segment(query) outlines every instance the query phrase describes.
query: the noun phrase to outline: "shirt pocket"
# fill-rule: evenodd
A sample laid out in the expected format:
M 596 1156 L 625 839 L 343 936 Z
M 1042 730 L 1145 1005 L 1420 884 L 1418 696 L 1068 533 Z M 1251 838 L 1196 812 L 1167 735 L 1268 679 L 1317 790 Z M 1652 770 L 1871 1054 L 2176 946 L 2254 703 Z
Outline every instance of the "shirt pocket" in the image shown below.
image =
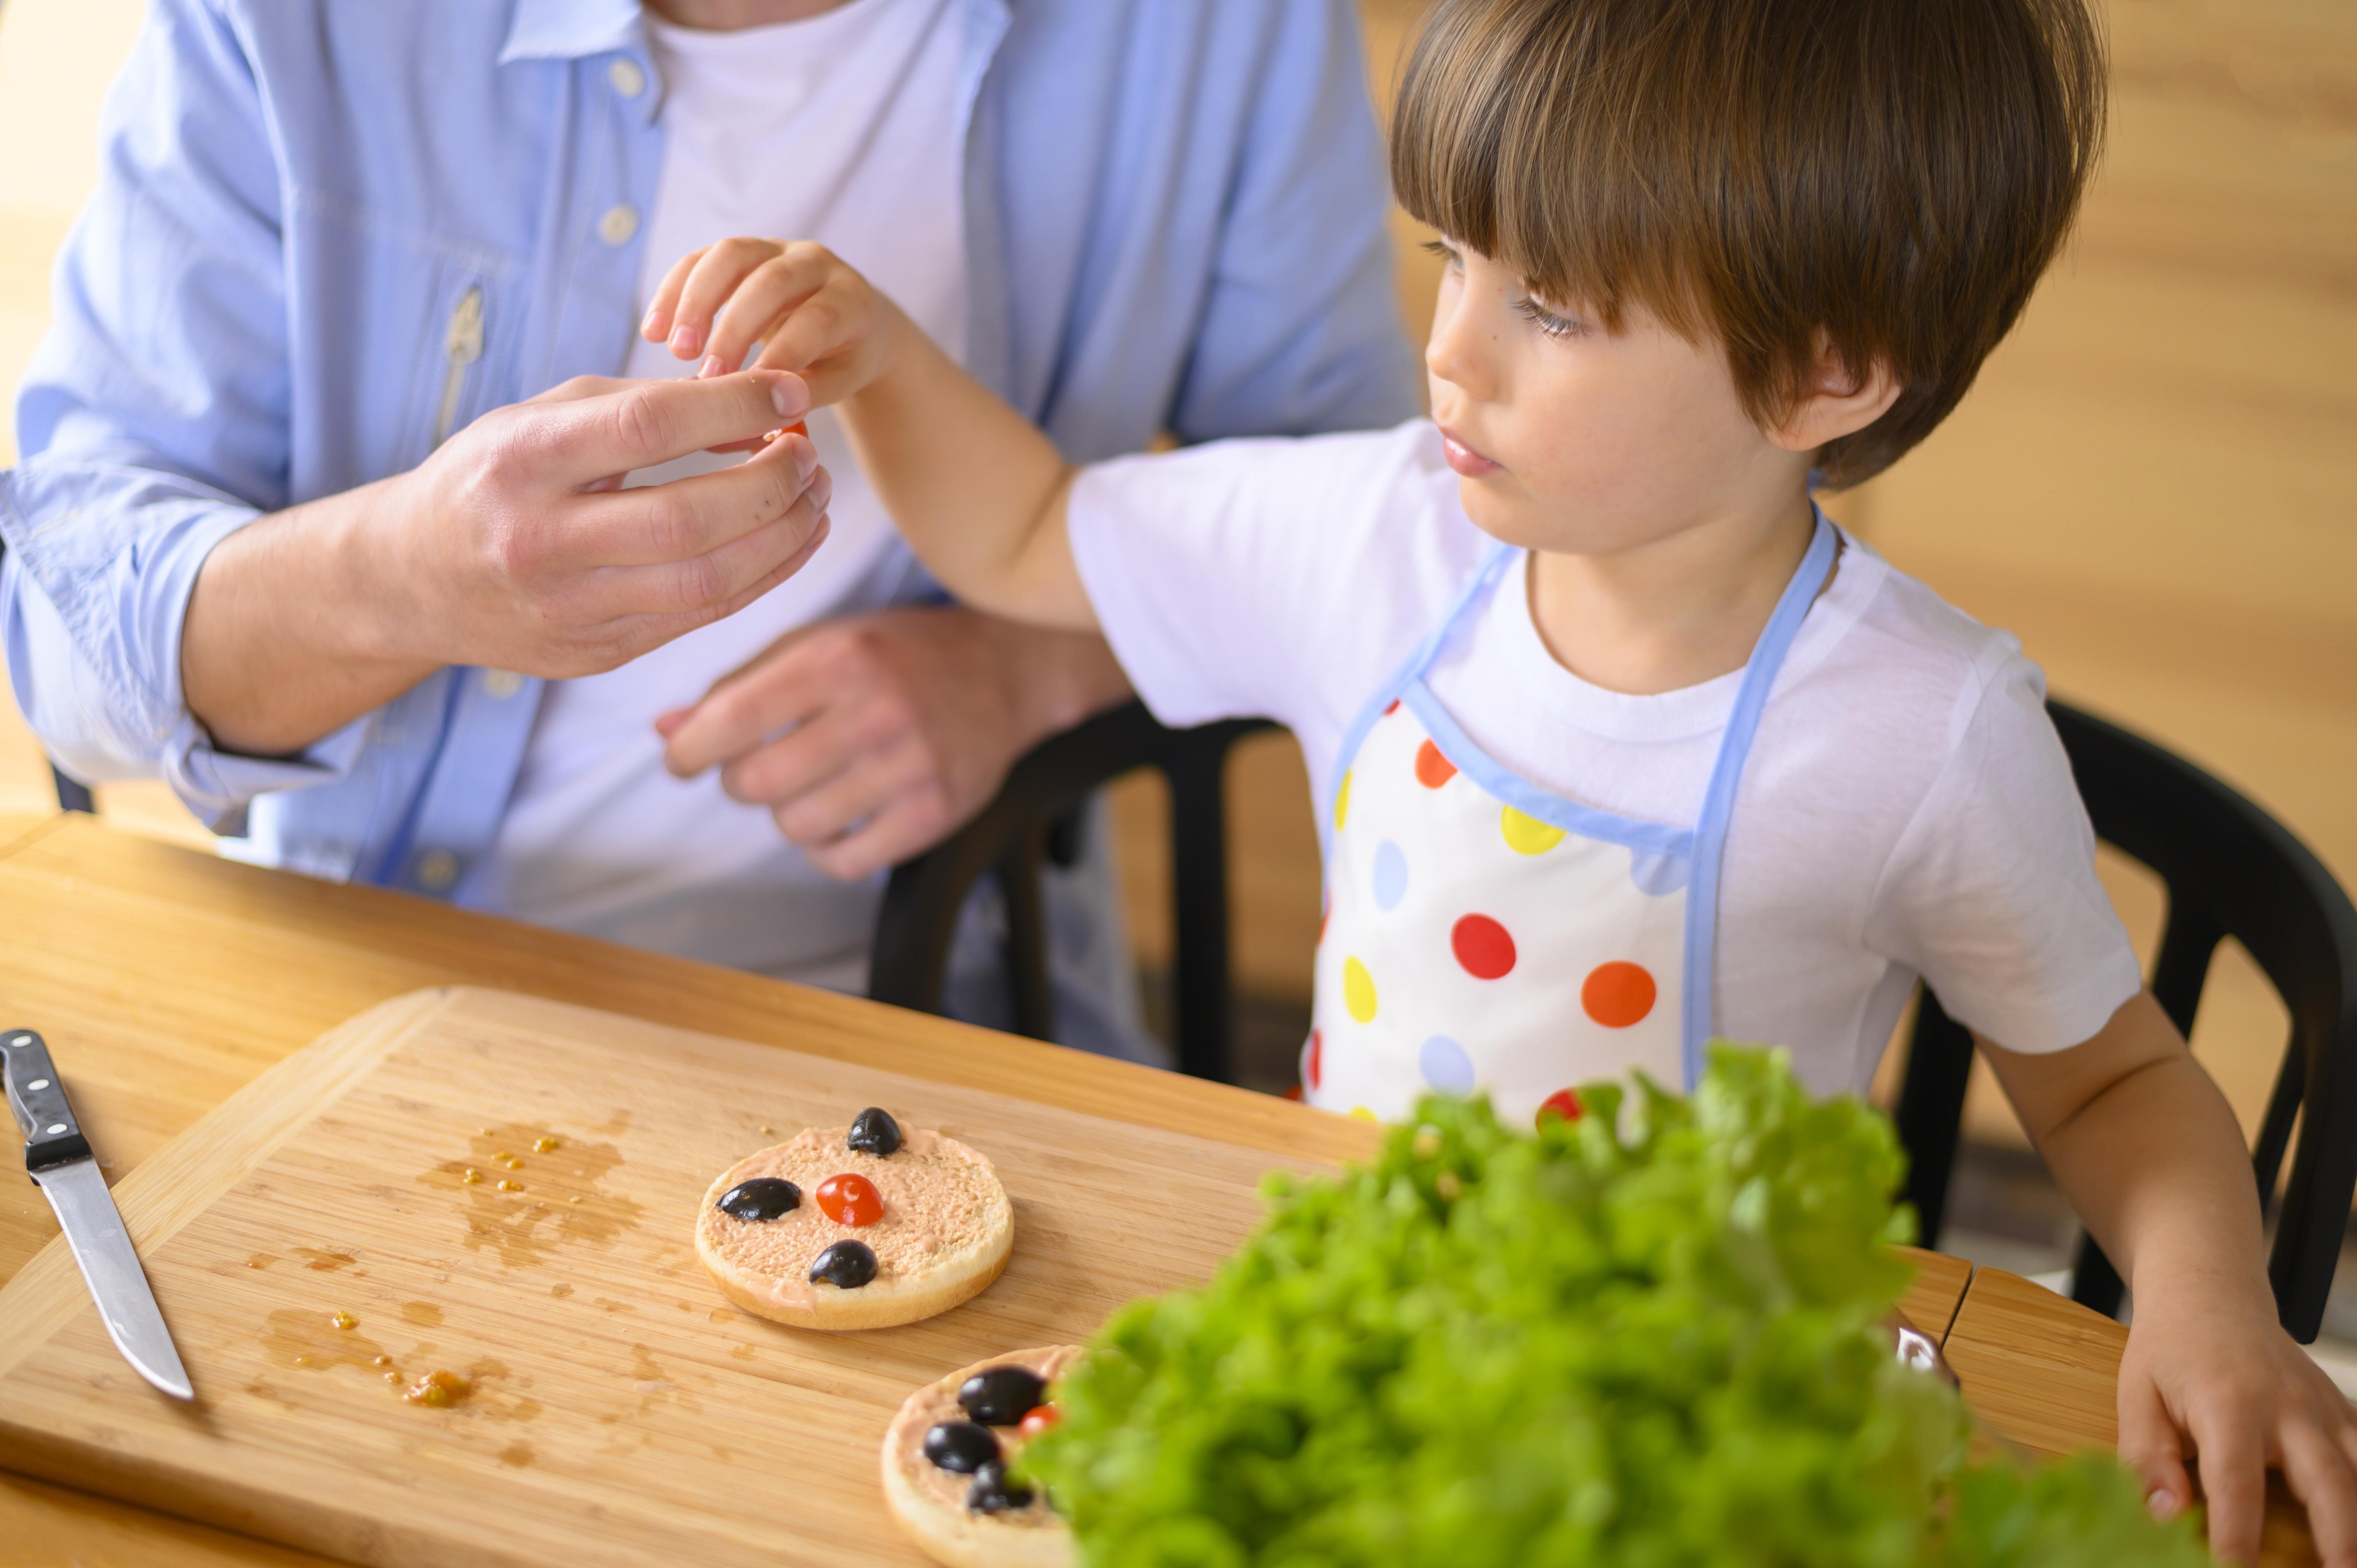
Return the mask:
M 298 499 L 339 491 L 413 467 L 485 412 L 516 400 L 524 259 L 331 198 L 299 199 L 290 241 L 291 371 L 295 379 L 292 494 Z

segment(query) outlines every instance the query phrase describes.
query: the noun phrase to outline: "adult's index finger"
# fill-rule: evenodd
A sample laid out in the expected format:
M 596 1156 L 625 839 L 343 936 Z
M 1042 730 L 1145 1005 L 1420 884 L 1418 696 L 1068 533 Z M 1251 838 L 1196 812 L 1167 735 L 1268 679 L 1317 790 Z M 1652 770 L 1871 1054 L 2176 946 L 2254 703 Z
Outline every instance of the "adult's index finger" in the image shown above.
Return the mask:
M 757 438 L 803 417 L 810 406 L 809 392 L 800 377 L 788 372 L 757 371 L 707 379 L 659 379 L 628 382 L 609 393 L 552 406 L 548 416 L 561 426 L 560 444 L 571 467 L 599 475 L 619 473 L 651 466 L 711 447 Z

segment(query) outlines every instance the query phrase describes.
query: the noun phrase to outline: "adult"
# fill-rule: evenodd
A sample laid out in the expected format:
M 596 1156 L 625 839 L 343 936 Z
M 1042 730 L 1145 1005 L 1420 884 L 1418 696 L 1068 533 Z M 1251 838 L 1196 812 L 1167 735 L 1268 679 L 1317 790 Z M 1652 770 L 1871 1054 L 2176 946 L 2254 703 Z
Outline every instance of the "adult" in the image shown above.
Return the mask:
M 642 304 L 677 253 L 736 231 L 814 237 L 857 262 L 1077 460 L 1178 440 L 1383 424 L 1413 411 L 1412 370 L 1394 317 L 1380 156 L 1349 0 L 423 0 L 399 6 L 159 0 L 105 111 L 102 181 L 60 259 L 56 321 L 19 393 L 20 467 L 0 489 L 0 628 L 19 706 L 66 771 L 87 780 L 159 776 L 241 855 L 326 876 L 371 881 L 593 934 L 853 990 L 863 985 L 882 868 L 935 841 L 986 800 L 1019 752 L 1126 691 L 1101 641 L 1025 630 L 940 603 L 868 492 L 829 415 L 749 462 L 706 454 L 799 416 L 799 382 L 751 374 L 687 381 L 698 345 L 636 338 Z M 1100 828 L 1082 870 L 1050 895 L 1060 1032 L 1078 1044 L 1144 1053 Z M 959 946 L 952 995 L 986 1011 L 991 948 L 980 917 Z

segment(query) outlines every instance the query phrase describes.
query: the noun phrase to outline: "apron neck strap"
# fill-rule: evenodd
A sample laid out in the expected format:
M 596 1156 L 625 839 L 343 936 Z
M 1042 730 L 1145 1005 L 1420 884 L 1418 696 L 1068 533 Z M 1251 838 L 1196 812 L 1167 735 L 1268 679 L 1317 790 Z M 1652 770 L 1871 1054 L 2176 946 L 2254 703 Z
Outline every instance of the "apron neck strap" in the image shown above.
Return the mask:
M 1712 1031 L 1715 1014 L 1714 974 L 1717 902 L 1724 848 L 1739 781 L 1773 684 L 1808 613 L 1827 580 L 1839 549 L 1840 534 L 1813 500 L 1813 539 L 1748 660 L 1695 827 L 1695 859 L 1689 880 L 1682 1026 L 1684 1077 L 1690 1092 L 1704 1069 L 1704 1047 Z

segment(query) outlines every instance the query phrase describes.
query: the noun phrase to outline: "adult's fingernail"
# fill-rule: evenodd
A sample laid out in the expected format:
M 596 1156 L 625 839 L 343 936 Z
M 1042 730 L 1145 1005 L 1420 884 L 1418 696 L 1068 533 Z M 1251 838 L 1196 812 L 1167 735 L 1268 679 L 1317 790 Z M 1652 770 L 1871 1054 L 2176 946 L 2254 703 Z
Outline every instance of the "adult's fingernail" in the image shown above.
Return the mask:
M 660 307 L 651 306 L 642 320 L 640 330 L 642 337 L 650 335 L 654 331 L 660 317 Z
M 800 478 L 806 486 L 819 467 L 819 459 L 814 449 L 806 441 L 795 450 L 795 462 Z
M 702 347 L 702 340 L 699 333 L 691 327 L 683 325 L 675 328 L 669 340 L 669 346 L 675 356 L 683 359 L 694 357 Z
M 2181 1502 L 2170 1487 L 2155 1487 L 2146 1498 L 2148 1511 L 2155 1519 L 2165 1522 L 2174 1518 L 2181 1509 Z
M 770 398 L 777 413 L 791 419 L 800 417 L 807 409 L 807 401 L 795 377 L 780 376 L 770 382 Z

